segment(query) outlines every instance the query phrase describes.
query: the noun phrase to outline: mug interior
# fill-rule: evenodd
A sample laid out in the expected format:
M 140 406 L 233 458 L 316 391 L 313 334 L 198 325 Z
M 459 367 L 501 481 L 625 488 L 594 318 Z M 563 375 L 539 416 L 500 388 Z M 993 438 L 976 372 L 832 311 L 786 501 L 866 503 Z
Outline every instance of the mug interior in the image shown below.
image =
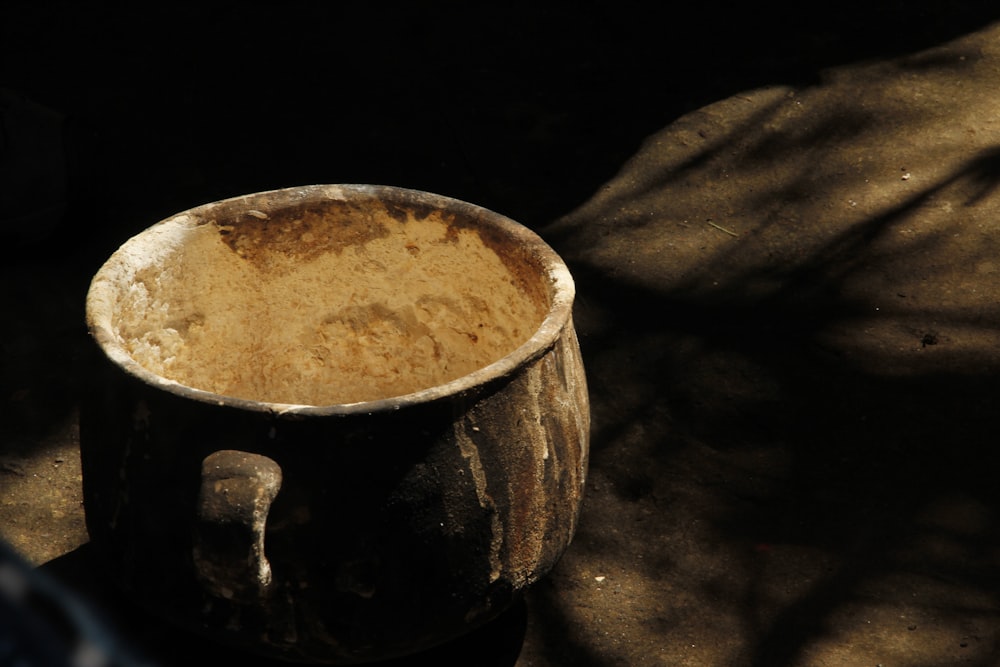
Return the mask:
M 123 357 L 168 382 L 221 396 L 263 403 L 317 406 L 377 401 L 447 384 L 505 358 L 533 338 L 553 309 L 555 292 L 552 265 L 561 263 L 533 233 L 497 214 L 447 198 L 393 188 L 369 186 L 314 186 L 246 196 L 202 206 L 165 220 L 127 241 L 96 275 L 88 297 L 88 318 L 99 342 L 112 359 Z

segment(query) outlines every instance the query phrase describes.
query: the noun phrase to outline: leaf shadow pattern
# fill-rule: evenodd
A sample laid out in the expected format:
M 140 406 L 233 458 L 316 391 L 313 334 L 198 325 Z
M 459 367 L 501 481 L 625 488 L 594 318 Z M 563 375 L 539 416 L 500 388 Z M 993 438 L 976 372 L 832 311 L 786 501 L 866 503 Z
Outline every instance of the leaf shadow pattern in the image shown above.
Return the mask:
M 777 667 L 803 664 L 837 643 L 855 645 L 860 635 L 898 656 L 917 633 L 932 625 L 954 634 L 953 648 L 911 649 L 908 664 L 935 664 L 943 651 L 966 664 L 996 664 L 1000 644 L 990 626 L 1000 615 L 1000 493 L 994 480 L 1000 454 L 996 451 L 1000 310 L 990 298 L 938 300 L 893 292 L 897 284 L 937 283 L 928 295 L 966 291 L 995 254 L 990 218 L 1000 174 L 1000 148 L 988 145 L 939 178 L 877 212 L 816 234 L 817 244 L 796 248 L 795 261 L 774 266 L 749 237 L 703 252 L 703 261 L 691 272 L 658 271 L 671 257 L 650 253 L 640 258 L 628 236 L 662 224 L 662 235 L 680 234 L 663 212 L 615 224 L 620 199 L 586 211 L 584 227 L 553 225 L 548 238 L 569 261 L 578 285 L 578 320 L 594 411 L 591 495 L 597 496 L 581 524 L 575 562 L 618 563 L 647 584 L 632 604 L 669 609 L 684 592 L 711 609 L 692 612 L 739 627 L 729 658 L 741 664 Z M 608 649 L 569 631 L 556 642 L 588 657 L 577 664 L 601 664 Z M 647 517 L 627 539 L 642 555 L 623 553 L 621 542 L 607 537 L 611 522 L 625 524 L 631 507 Z M 679 620 L 664 631 L 663 644 L 684 645 L 689 627 Z M 859 629 L 857 617 L 893 618 L 902 628 Z M 562 604 L 543 603 L 572 618 L 577 594 L 570 590 Z M 647 179 L 643 197 L 668 197 L 674 191 Z M 754 235 L 777 224 L 762 202 Z M 621 245 L 615 261 L 593 250 L 599 243 Z M 953 237 L 977 226 L 979 235 L 955 248 Z M 946 217 L 934 213 L 942 200 L 954 203 Z M 919 235 L 903 233 L 923 219 L 927 228 Z M 699 532 L 683 534 L 684 522 L 703 524 Z M 596 509 L 603 504 L 626 510 L 617 514 Z M 768 193 L 757 193 L 754 201 L 768 202 Z M 668 183 L 685 177 L 663 173 Z

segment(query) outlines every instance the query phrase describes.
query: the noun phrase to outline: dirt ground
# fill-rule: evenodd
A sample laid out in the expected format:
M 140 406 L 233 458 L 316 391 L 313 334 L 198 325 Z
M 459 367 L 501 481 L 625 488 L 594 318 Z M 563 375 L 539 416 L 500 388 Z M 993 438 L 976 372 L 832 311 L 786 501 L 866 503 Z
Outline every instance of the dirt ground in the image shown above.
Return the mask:
M 593 414 L 592 453 L 586 500 L 577 537 L 555 571 L 498 621 L 452 645 L 392 665 L 459 664 L 499 667 L 750 665 L 762 667 L 1000 665 L 1000 487 L 996 484 L 1000 348 L 1000 29 L 984 3 L 950 3 L 947 9 L 900 3 L 841 5 L 795 11 L 767 3 L 738 11 L 703 2 L 683 22 L 646 14 L 641 3 L 418 10 L 405 4 L 390 11 L 301 4 L 288 11 L 233 3 L 135 10 L 15 2 L 0 11 L 3 84 L 65 115 L 66 152 L 13 171 L 9 143 L 3 178 L 22 185 L 28 171 L 57 181 L 65 160 L 67 213 L 23 228 L 2 222 L 0 411 L 0 535 L 35 565 L 99 605 L 132 643 L 163 666 L 235 657 L 146 617 L 96 578 L 83 521 L 75 405 L 89 378 L 82 302 L 90 275 L 122 240 L 171 213 L 224 196 L 310 182 L 371 182 L 426 189 L 485 205 L 531 225 L 567 260 L 577 281 L 576 321 L 587 367 Z

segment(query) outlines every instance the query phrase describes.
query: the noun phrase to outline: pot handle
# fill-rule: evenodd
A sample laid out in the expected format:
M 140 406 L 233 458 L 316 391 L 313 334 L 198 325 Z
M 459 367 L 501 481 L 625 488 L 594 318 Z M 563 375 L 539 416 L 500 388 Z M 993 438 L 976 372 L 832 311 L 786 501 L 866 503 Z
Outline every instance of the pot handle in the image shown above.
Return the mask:
M 207 591 L 215 596 L 240 602 L 252 602 L 266 595 L 271 582 L 271 569 L 264 550 L 264 533 L 269 509 L 281 486 L 282 474 L 280 466 L 269 457 L 233 450 L 220 450 L 203 459 L 194 533 L 193 558 L 198 578 Z

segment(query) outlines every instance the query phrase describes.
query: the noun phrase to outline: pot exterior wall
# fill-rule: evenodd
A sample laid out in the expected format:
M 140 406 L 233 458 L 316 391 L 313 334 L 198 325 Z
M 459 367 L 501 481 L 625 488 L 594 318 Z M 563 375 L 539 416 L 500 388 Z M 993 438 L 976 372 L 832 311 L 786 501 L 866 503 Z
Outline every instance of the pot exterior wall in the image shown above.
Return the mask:
M 93 544 L 105 555 L 112 576 L 139 601 L 178 624 L 230 644 L 283 659 L 344 664 L 382 659 L 421 650 L 469 631 L 499 614 L 525 589 L 553 567 L 573 537 L 582 500 L 589 444 L 589 411 L 586 382 L 576 336 L 570 320 L 551 348 L 505 377 L 490 380 L 470 392 L 367 414 L 289 415 L 214 404 L 145 384 L 108 360 L 81 412 L 81 444 L 87 524 Z M 261 520 L 269 580 L 248 592 L 212 585 L 196 541 L 199 508 L 206 492 L 201 463 L 223 449 L 270 458 L 280 469 L 280 489 Z

